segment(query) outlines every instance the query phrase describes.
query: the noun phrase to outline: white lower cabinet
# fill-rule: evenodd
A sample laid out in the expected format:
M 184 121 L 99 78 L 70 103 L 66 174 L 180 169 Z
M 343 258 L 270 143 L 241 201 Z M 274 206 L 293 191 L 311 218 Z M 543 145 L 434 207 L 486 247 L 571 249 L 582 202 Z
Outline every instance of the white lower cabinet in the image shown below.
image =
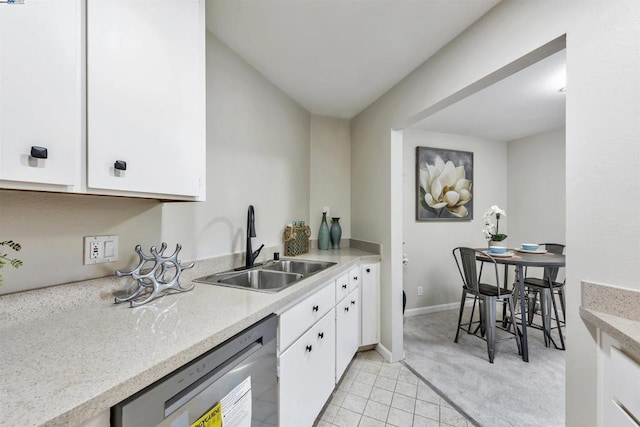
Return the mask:
M 279 387 L 280 391 L 279 402 L 279 427 L 289 427 L 311 426 L 335 387 L 334 377 L 335 367 L 335 309 L 332 308 L 327 314 L 279 356 Z
M 600 339 L 598 360 L 599 380 L 601 387 L 599 398 L 599 426 L 634 427 L 639 427 L 640 425 L 637 421 L 640 417 L 640 363 L 629 355 L 625 351 L 620 349 L 620 344 L 606 333 L 599 331 Z
M 361 265 L 361 279 L 360 284 L 361 306 L 361 333 L 360 346 L 365 346 L 379 343 L 379 314 L 380 310 L 379 295 L 379 263 L 367 263 Z
M 282 351 L 287 348 L 312 325 L 320 320 L 330 310 L 335 306 L 335 299 L 333 286 L 329 284 L 280 315 L 279 324 L 279 347 Z
M 356 288 L 345 298 L 336 305 L 336 361 L 335 382 L 338 382 L 358 349 L 359 343 L 359 322 L 360 306 L 359 289 Z
M 360 346 L 362 325 L 360 314 L 361 307 L 360 280 L 361 269 L 359 265 L 341 274 L 279 315 L 278 349 L 279 377 L 279 427 L 311 426 L 317 417 Z

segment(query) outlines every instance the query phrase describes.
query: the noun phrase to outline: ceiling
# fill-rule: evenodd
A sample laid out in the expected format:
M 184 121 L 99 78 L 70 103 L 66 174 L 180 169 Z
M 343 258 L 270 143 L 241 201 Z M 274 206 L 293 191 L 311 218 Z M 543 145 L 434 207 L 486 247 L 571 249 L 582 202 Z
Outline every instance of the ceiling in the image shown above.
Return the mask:
M 207 0 L 207 29 L 271 81 L 312 114 L 350 119 L 368 106 L 499 2 L 497 0 Z
M 411 127 L 430 131 L 478 137 L 498 141 L 509 141 L 563 126 L 565 122 L 566 94 L 557 90 L 566 86 L 566 50 L 562 50 L 454 104 L 427 117 Z

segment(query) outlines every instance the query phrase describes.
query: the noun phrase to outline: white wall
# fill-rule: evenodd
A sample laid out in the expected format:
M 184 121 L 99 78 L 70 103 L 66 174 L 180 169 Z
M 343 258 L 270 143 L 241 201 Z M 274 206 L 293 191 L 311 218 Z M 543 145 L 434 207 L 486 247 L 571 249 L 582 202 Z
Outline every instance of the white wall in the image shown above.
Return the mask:
M 565 160 L 565 129 L 561 128 L 508 142 L 507 156 L 509 234 L 510 246 L 517 246 L 525 242 L 540 243 L 545 242 L 566 243 L 565 218 L 566 213 L 565 206 L 566 169 Z
M 550 242 L 565 243 L 565 129 L 562 128 L 526 137 L 506 143 L 456 135 L 428 132 L 410 129 L 404 132 L 403 193 L 403 232 L 404 250 L 411 262 L 403 268 L 403 287 L 408 296 L 407 310 L 449 304 L 457 304 L 460 297 L 460 284 L 459 275 L 451 256 L 451 250 L 457 246 L 485 247 L 486 243 L 480 231 L 483 225 L 482 214 L 492 205 L 496 204 L 507 211 L 507 216 L 501 219 L 500 230 L 508 235 L 506 242 L 510 247 L 516 247 L 525 242 Z M 474 220 L 467 222 L 420 222 L 415 220 L 415 146 L 423 146 L 470 151 L 474 152 Z M 417 286 L 423 286 L 424 296 L 418 296 Z
M 403 230 L 404 250 L 410 261 L 403 269 L 404 273 L 403 287 L 407 294 L 407 309 L 426 307 L 459 302 L 461 294 L 461 283 L 459 274 L 452 256 L 452 249 L 458 246 L 484 247 L 488 244 L 481 231 L 483 226 L 482 214 L 492 205 L 507 208 L 507 143 L 465 136 L 430 132 L 409 129 L 403 132 L 403 150 L 404 154 L 403 169 Z M 416 146 L 469 151 L 473 152 L 474 159 L 473 182 L 473 220 L 456 222 L 448 221 L 436 221 L 432 222 L 416 221 Z M 500 221 L 500 230 L 510 235 L 510 225 L 508 217 Z M 423 286 L 424 296 L 418 296 L 417 286 Z
M 386 301 L 381 309 L 381 342 L 395 357 L 402 354 L 402 330 L 401 305 L 397 302 L 402 280 L 400 219 L 395 223 L 390 222 L 399 208 L 391 191 L 401 179 L 401 166 L 395 170 L 399 147 L 391 145 L 390 131 L 394 125 L 413 116 L 554 39 L 566 33 L 567 53 L 566 189 L 566 242 L 571 249 L 567 256 L 567 334 L 571 338 L 567 353 L 567 426 L 594 426 L 596 418 L 596 347 L 593 332 L 579 317 L 580 280 L 588 280 L 639 289 L 640 260 L 640 216 L 633 214 L 640 211 L 640 122 L 640 68 L 638 52 L 640 48 L 640 4 L 635 0 L 574 2 L 541 0 L 528 2 L 505 0 L 498 5 L 359 115 L 352 122 L 352 238 L 381 242 L 385 256 L 381 269 L 381 300 Z M 602 251 L 601 247 L 616 244 L 617 251 Z M 622 214 L 625 221 L 615 222 Z
M 138 261 L 133 248 L 139 243 L 146 250 L 165 241 L 171 250 L 177 242 L 183 244 L 180 260 L 196 259 L 244 251 L 245 244 L 246 216 L 248 204 L 255 204 L 257 237 L 252 240 L 255 249 L 263 242 L 266 246 L 281 245 L 283 226 L 293 218 L 305 219 L 309 218 L 309 114 L 209 33 L 207 39 L 207 201 L 200 203 L 161 203 L 152 200 L 0 190 L 0 239 L 18 241 L 24 248 L 17 254 L 25 263 L 20 269 L 3 268 L 4 285 L 0 289 L 0 295 L 80 280 L 112 275 L 116 269 L 128 269 Z M 119 235 L 119 262 L 83 267 L 83 235 Z
M 342 239 L 349 238 L 351 234 L 351 191 L 350 164 L 351 160 L 350 137 L 350 124 L 348 120 L 316 116 L 311 116 L 310 135 L 310 217 L 308 223 L 311 228 L 312 234 L 311 239 L 317 239 L 318 232 L 322 217 L 323 207 L 329 207 L 328 224 L 331 225 L 331 217 L 339 217 L 342 230 Z
M 0 240 L 14 240 L 22 245 L 21 252 L 15 252 L 3 247 L 0 251 L 25 262 L 18 270 L 6 265 L 0 271 L 4 283 L 0 290 L 0 295 L 69 282 L 111 275 L 118 269 L 127 269 L 139 260 L 133 249 L 139 243 L 148 249 L 152 245 L 159 245 L 161 222 L 161 208 L 159 202 L 152 200 L 133 200 L 125 198 L 0 190 Z M 83 235 L 119 235 L 119 262 L 84 266 Z
M 255 207 L 257 236 L 252 240 L 254 250 L 263 243 L 267 246 L 281 245 L 284 226 L 294 219 L 307 220 L 309 216 L 309 148 L 310 116 L 307 112 L 214 36 L 207 32 L 207 201 L 203 203 L 171 203 L 163 205 L 162 238 L 171 246 L 178 242 L 184 246 L 184 259 L 197 259 L 245 251 L 247 210 L 250 203 Z

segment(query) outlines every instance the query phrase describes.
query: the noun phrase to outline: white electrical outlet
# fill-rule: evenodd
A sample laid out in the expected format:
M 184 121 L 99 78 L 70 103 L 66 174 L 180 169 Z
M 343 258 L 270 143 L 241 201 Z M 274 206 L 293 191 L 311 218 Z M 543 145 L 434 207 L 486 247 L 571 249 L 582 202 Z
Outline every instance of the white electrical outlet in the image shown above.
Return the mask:
M 424 287 L 421 286 L 417 287 L 417 292 L 418 296 L 422 296 L 423 294 L 423 288 Z
M 118 260 L 118 236 L 84 236 L 84 265 L 93 264 L 112 262 Z
M 102 255 L 103 249 L 103 243 L 97 240 L 90 240 L 89 243 L 89 257 L 91 260 L 95 260 L 100 258 L 104 255 Z

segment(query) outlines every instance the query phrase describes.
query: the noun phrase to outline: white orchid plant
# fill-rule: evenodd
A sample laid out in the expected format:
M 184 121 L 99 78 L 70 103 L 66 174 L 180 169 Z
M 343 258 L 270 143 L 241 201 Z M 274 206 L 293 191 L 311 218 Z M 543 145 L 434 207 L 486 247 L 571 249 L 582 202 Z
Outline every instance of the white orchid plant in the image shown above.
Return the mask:
M 500 208 L 497 205 L 493 205 L 484 213 L 483 218 L 484 224 L 482 232 L 487 240 L 499 241 L 503 241 L 507 238 L 506 234 L 499 233 L 499 221 L 501 216 L 506 216 L 506 211 Z M 493 216 L 495 216 L 496 220 L 495 224 L 493 224 L 492 219 Z
M 440 156 L 437 156 L 434 165 L 426 164 L 426 170 L 421 167 L 419 171 L 420 202 L 424 208 L 435 210 L 439 218 L 445 208 L 453 216 L 462 218 L 468 216 L 469 212 L 465 205 L 471 201 L 472 195 L 471 190 L 472 186 L 472 182 L 466 178 L 464 166 L 455 166 L 453 162 L 449 160 L 445 163 Z

